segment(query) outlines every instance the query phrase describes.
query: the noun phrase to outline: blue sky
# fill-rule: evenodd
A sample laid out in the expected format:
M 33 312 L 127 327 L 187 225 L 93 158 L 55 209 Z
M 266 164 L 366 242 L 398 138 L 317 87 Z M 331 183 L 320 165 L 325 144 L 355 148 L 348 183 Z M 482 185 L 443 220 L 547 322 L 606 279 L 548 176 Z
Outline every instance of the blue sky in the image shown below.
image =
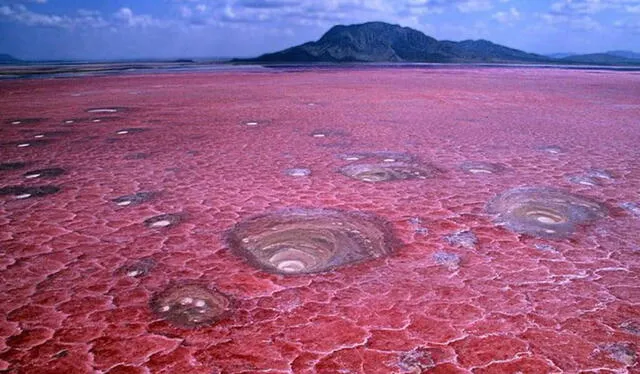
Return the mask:
M 588 53 L 618 49 L 640 51 L 640 0 L 381 0 L 36 0 L 0 0 L 0 53 L 8 53 L 23 59 L 110 59 L 133 58 L 222 57 L 252 56 L 281 49 L 319 38 L 331 25 L 357 23 L 377 20 L 412 27 L 438 39 L 459 40 L 481 38 L 530 52 L 541 53 L 567 52 Z

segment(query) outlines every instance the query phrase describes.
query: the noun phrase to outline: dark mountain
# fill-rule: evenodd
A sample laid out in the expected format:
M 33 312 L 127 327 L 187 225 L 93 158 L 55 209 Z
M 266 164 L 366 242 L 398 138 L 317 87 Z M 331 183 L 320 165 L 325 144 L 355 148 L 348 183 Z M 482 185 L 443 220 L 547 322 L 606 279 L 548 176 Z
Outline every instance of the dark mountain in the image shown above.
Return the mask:
M 640 53 L 638 53 L 630 51 L 620 50 L 616 50 L 618 51 L 610 51 L 606 52 L 606 54 L 629 59 L 635 59 L 640 60 Z
M 326 62 L 550 62 L 549 58 L 498 45 L 485 40 L 468 40 L 460 42 L 446 41 L 439 41 L 411 28 L 379 22 L 368 23 L 346 26 L 342 25 L 334 26 L 317 41 L 304 44 L 273 53 L 269 53 L 253 59 L 233 60 L 237 62 L 275 63 Z
M 545 56 L 555 59 L 559 59 L 568 57 L 573 56 L 578 54 L 574 53 L 554 53 L 552 54 L 548 54 Z
M 486 40 L 467 40 L 459 42 L 445 41 L 441 42 L 455 57 L 463 61 L 502 62 L 516 61 L 537 62 L 545 62 L 549 60 L 547 57 L 535 54 L 525 52 L 515 49 L 496 44 Z
M 623 57 L 616 55 L 608 53 L 595 53 L 591 54 L 574 55 L 559 59 L 555 60 L 557 61 L 565 63 L 592 64 L 593 65 L 640 65 L 640 59 L 636 59 Z
M 25 62 L 14 57 L 8 54 L 0 54 L 0 64 L 17 64 Z

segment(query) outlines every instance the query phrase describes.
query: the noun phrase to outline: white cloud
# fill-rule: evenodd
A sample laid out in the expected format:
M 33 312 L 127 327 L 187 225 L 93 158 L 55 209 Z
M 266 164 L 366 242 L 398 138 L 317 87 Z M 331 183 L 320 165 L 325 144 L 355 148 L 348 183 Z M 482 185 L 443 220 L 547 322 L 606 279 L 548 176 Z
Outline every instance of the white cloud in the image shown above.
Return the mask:
M 114 13 L 114 18 L 124 23 L 128 26 L 133 27 L 163 26 L 166 22 L 156 19 L 149 15 L 136 15 L 131 9 L 127 7 L 123 7 Z
M 576 16 L 571 16 L 559 14 L 555 14 L 546 13 L 537 15 L 547 24 L 551 26 L 569 26 L 571 29 L 585 31 L 590 31 L 601 30 L 602 28 L 601 24 L 588 15 Z
M 2 0 L 1 2 L 4 4 L 20 4 L 29 3 L 44 4 L 48 2 L 48 0 Z
M 88 27 L 104 27 L 107 23 L 99 14 L 90 12 L 85 10 L 80 10 L 74 15 L 63 15 L 65 16 L 39 13 L 31 11 L 24 5 L 19 4 L 9 5 L 0 6 L 0 16 L 11 21 L 29 26 L 63 28 Z
M 475 12 L 486 11 L 492 9 L 493 5 L 491 1 L 487 0 L 467 0 L 463 1 L 460 1 L 456 6 L 460 12 L 467 13 L 471 12 Z
M 467 13 L 485 11 L 493 9 L 493 3 L 504 0 L 338 0 L 179 0 L 173 0 L 178 14 L 188 23 L 198 20 L 198 24 L 224 24 L 230 26 L 241 22 L 247 27 L 254 27 L 256 23 L 286 24 L 290 27 L 305 26 L 327 27 L 337 23 L 353 23 L 377 20 L 416 27 L 427 26 L 425 16 L 432 14 L 439 14 L 449 11 L 455 11 Z
M 600 14 L 606 11 L 613 14 L 625 15 L 631 13 L 640 13 L 640 0 L 558 0 L 551 4 L 549 11 L 545 13 L 536 15 L 548 25 L 560 27 L 569 27 L 570 29 L 586 31 L 600 30 L 604 30 L 604 26 L 618 26 L 610 24 L 606 25 L 601 24 L 606 18 L 600 18 Z
M 520 13 L 515 7 L 511 7 L 508 11 L 500 11 L 493 14 L 492 17 L 493 19 L 502 24 L 508 25 L 512 25 L 519 21 L 521 17 Z
M 207 26 L 249 30 L 269 30 L 283 33 L 287 32 L 299 35 L 317 35 L 317 32 L 336 24 L 349 24 L 377 20 L 416 28 L 436 37 L 449 38 L 454 36 L 477 37 L 470 31 L 448 32 L 446 28 L 433 26 L 430 22 L 437 18 L 428 15 L 446 13 L 479 13 L 489 28 L 501 24 L 511 26 L 517 24 L 526 16 L 524 10 L 516 8 L 517 2 L 506 0 L 200 0 L 166 0 L 171 6 L 166 15 L 136 13 L 135 7 L 124 7 L 103 13 L 82 9 L 74 13 L 51 14 L 35 11 L 45 8 L 35 5 L 48 0 L 0 0 L 0 18 L 31 26 L 70 28 L 90 27 L 137 28 L 174 28 L 179 32 L 187 32 L 192 28 Z M 552 0 L 546 13 L 528 16 L 537 18 L 541 24 L 552 29 L 603 30 L 605 26 L 613 28 L 613 24 L 608 24 L 598 14 L 606 10 L 625 13 L 616 18 L 624 20 L 640 13 L 640 0 Z M 631 25 L 633 21 L 626 21 L 625 25 Z M 476 27 L 472 32 L 479 32 Z M 620 23 L 617 28 L 624 27 Z
M 619 20 L 614 22 L 614 26 L 619 29 L 623 30 L 625 32 L 629 32 L 635 34 L 639 34 L 640 36 L 640 20 L 636 19 L 631 20 L 627 19 L 625 20 Z
M 179 8 L 179 12 L 182 18 L 190 18 L 193 14 L 193 12 L 191 8 L 187 6 L 180 6 Z
M 63 15 L 40 13 L 32 11 L 23 4 L 0 5 L 0 17 L 13 22 L 29 26 L 38 27 L 67 28 L 65 29 L 82 28 L 100 28 L 112 26 L 115 24 L 124 25 L 131 27 L 146 27 L 157 26 L 161 27 L 171 24 L 171 22 L 157 19 L 149 15 L 137 15 L 129 8 L 121 8 L 110 17 L 104 18 L 100 12 L 93 10 L 79 8 L 75 13 Z
M 640 13 L 640 4 L 636 5 L 631 5 L 625 6 L 625 10 L 630 13 Z
M 599 13 L 606 10 L 623 11 L 632 12 L 640 7 L 640 0 L 561 0 L 554 2 L 551 6 L 551 11 L 555 13 L 585 15 L 591 15 Z
M 594 14 L 606 9 L 607 5 L 606 3 L 600 1 L 586 0 L 580 0 L 576 1 L 570 0 L 564 0 L 553 3 L 551 6 L 551 11 L 558 13 L 590 14 Z

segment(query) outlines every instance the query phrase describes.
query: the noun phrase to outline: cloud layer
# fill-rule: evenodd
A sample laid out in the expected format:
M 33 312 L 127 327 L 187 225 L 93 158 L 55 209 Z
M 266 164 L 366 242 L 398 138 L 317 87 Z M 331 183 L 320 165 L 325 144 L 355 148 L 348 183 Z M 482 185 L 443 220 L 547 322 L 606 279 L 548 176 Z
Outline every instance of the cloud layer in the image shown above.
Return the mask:
M 38 12 L 29 9 L 28 4 L 45 4 L 48 0 L 0 0 L 0 19 L 32 26 L 57 27 L 99 27 L 118 26 L 141 27 L 161 27 L 183 25 L 217 25 L 281 23 L 285 21 L 289 25 L 325 25 L 340 22 L 358 22 L 370 20 L 380 20 L 417 25 L 428 23 L 427 16 L 442 14 L 463 14 L 483 13 L 487 19 L 503 24 L 514 25 L 526 17 L 515 1 L 503 0 L 326 0 L 175 0 L 155 14 L 141 14 L 134 11 L 134 6 L 124 7 L 106 13 L 100 10 L 78 9 L 76 14 L 61 14 Z M 640 0 L 561 0 L 549 3 L 546 9 L 529 15 L 554 25 L 563 24 L 580 29 L 604 26 L 594 18 L 599 14 L 605 12 L 617 13 L 617 19 L 611 21 L 609 25 L 628 24 L 631 17 L 640 18 Z
M 160 2 L 153 0 L 139 0 L 127 6 L 114 7 L 107 2 L 84 2 L 82 8 L 73 8 L 71 0 L 0 0 L 0 31 L 20 28 L 65 30 L 70 33 L 91 30 L 102 32 L 102 39 L 109 39 L 109 33 L 123 33 L 129 30 L 136 38 L 143 34 L 169 32 L 184 39 L 183 45 L 205 35 L 223 46 L 226 37 L 229 47 L 248 47 L 233 54 L 250 54 L 260 50 L 255 46 L 262 44 L 262 51 L 269 51 L 278 47 L 317 38 L 322 31 L 335 24 L 347 24 L 378 20 L 410 26 L 440 39 L 468 39 L 487 38 L 497 42 L 528 50 L 545 45 L 539 39 L 569 34 L 575 47 L 563 45 L 569 38 L 563 41 L 553 40 L 559 49 L 569 48 L 576 50 L 595 47 L 593 40 L 610 40 L 609 44 L 628 41 L 629 49 L 640 48 L 628 35 L 640 34 L 640 0 L 557 0 L 534 2 L 526 0 L 167 0 Z M 583 46 L 579 46 L 580 34 L 585 40 Z

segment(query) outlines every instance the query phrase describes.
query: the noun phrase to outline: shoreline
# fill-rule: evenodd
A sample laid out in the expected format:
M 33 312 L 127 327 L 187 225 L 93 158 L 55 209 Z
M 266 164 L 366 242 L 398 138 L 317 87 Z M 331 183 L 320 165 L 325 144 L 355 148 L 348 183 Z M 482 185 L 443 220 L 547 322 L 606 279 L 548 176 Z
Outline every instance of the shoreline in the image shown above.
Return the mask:
M 640 66 L 612 65 L 539 64 L 515 63 L 307 63 L 301 64 L 289 63 L 267 64 L 241 64 L 230 62 L 195 62 L 191 63 L 177 62 L 101 63 L 73 63 L 66 62 L 47 64 L 0 65 L 0 80 L 63 78 L 87 76 L 139 75 L 177 73 L 230 72 L 238 72 L 287 71 L 346 70 L 403 69 L 458 69 L 462 70 L 473 69 L 499 69 L 504 68 L 577 70 L 586 71 L 597 70 L 619 72 L 633 72 L 640 71 Z

